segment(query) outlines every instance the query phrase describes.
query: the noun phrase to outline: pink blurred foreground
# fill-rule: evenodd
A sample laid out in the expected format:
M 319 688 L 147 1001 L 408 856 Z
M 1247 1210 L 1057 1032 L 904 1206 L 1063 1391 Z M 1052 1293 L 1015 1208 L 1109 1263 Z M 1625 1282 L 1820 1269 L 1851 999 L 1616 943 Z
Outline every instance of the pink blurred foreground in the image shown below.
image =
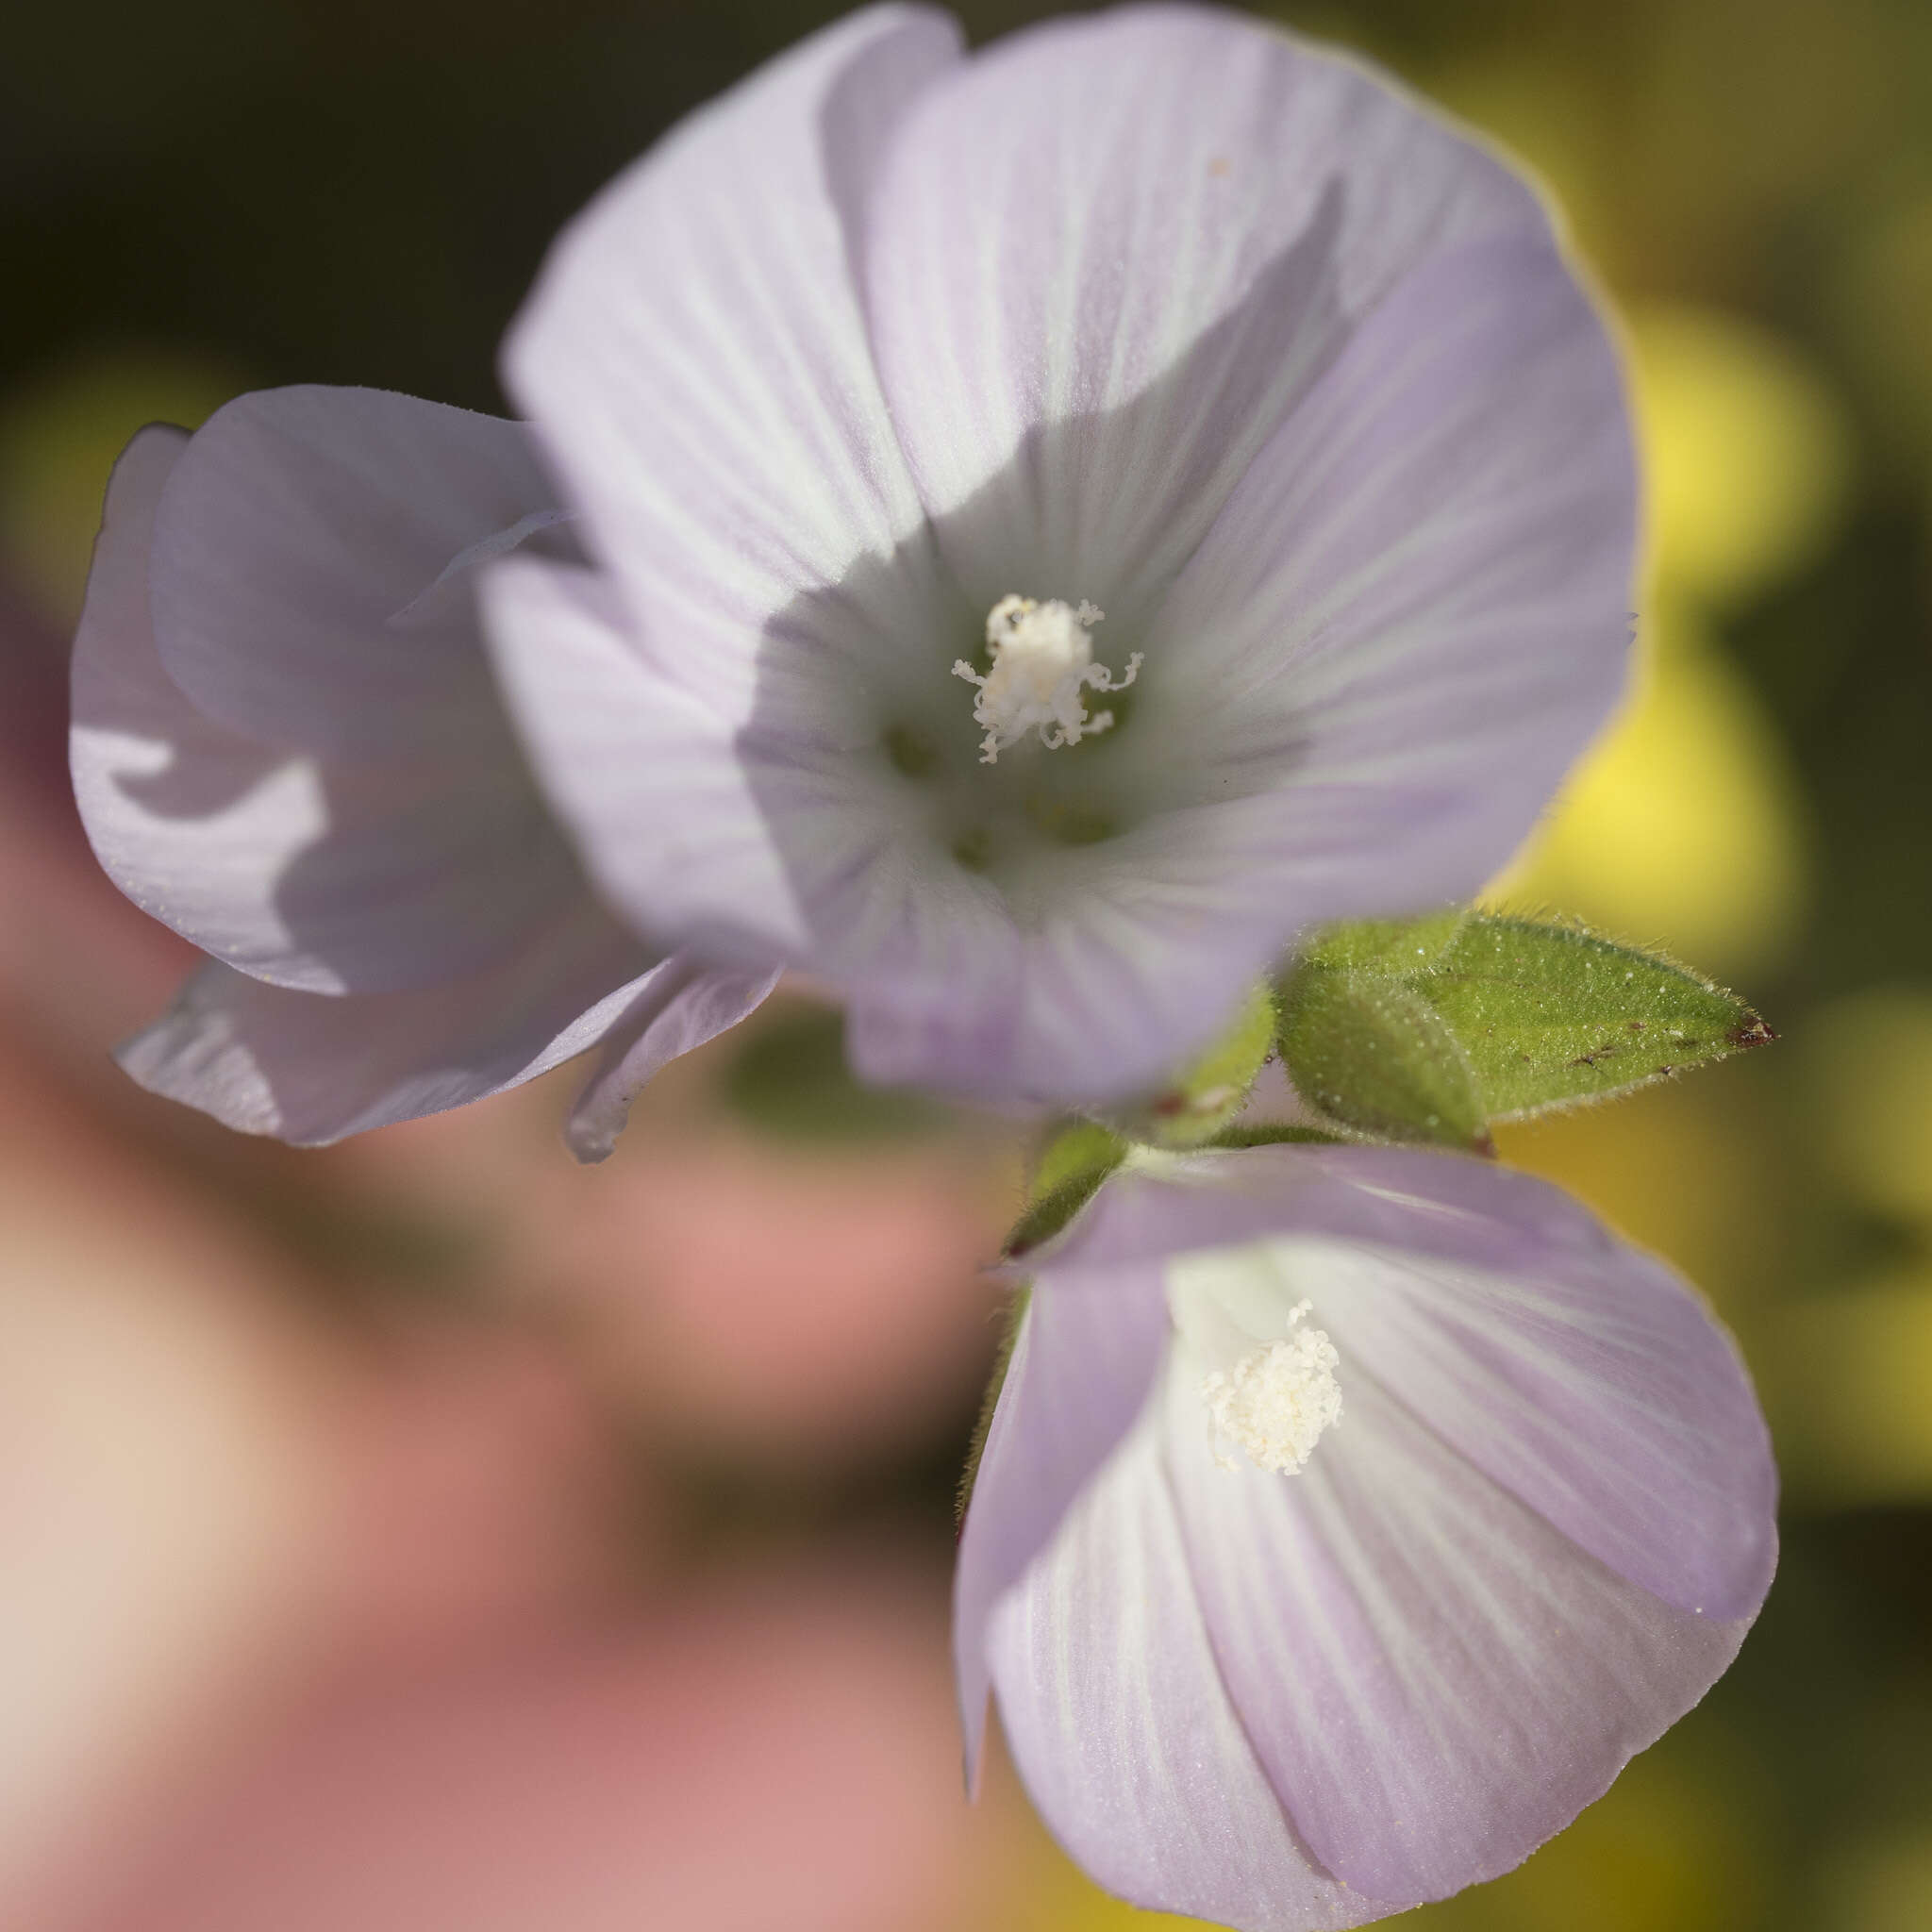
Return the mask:
M 478 1932 L 675 1924 L 842 1932 L 994 1924 L 1038 1840 L 1009 1790 L 974 1812 L 963 1804 L 945 1640 L 945 1553 L 879 1510 L 824 1520 L 841 1470 L 917 1450 L 936 1418 L 969 1409 L 992 1341 L 989 1291 L 974 1274 L 1007 1207 L 997 1149 L 958 1141 L 869 1157 L 775 1153 L 718 1116 L 702 1058 L 608 1169 L 575 1171 L 553 1138 L 558 1095 L 544 1089 L 313 1156 L 238 1140 L 127 1089 L 103 1053 L 180 970 L 182 949 L 98 877 L 58 789 L 58 654 L 17 617 L 8 645 L 26 685 L 0 780 L 0 884 L 18 911 L 0 952 L 0 1532 L 11 1556 L 0 1592 L 0 1923 L 30 1932 Z M 690 1472 L 713 1467 L 789 1504 L 739 1526 L 694 1495 Z M 380 1230 L 429 1227 L 455 1256 L 423 1290 Z

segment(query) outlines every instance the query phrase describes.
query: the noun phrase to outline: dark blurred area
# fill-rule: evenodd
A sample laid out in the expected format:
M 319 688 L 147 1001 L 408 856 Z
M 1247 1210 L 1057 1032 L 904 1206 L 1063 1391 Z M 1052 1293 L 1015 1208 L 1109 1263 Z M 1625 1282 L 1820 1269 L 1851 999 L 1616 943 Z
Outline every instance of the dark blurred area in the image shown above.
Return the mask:
M 245 1141 L 133 1090 L 107 1051 L 164 1004 L 192 954 L 122 901 L 94 869 L 64 790 L 64 656 L 108 465 L 144 421 L 196 422 L 237 391 L 298 380 L 373 385 L 498 410 L 494 348 L 558 224 L 676 117 L 830 15 L 776 0 L 178 0 L 22 1 L 0 81 L 0 1924 L 28 1932 L 589 1932 L 658 1924 L 793 1932 L 1098 1932 L 1131 1923 L 1055 1853 L 1007 1774 L 975 1810 L 961 1801 L 944 1634 L 955 1485 L 995 1338 L 993 1291 L 977 1274 L 1017 1203 L 1017 1132 L 842 1086 L 828 1017 L 796 995 L 662 1078 L 606 1168 L 576 1170 L 556 1137 L 570 1072 L 483 1108 L 308 1154 Z M 1915 1932 L 1932 1925 L 1932 11 L 1919 0 L 1365 0 L 1281 15 L 1366 51 L 1535 166 L 1625 324 L 1652 478 L 1652 572 L 1635 697 L 1495 895 L 1574 911 L 1737 984 L 1784 1035 L 1774 1050 L 1619 1106 L 1509 1131 L 1505 1156 L 1561 1180 L 1706 1288 L 1757 1374 L 1786 1471 L 1785 1560 L 1763 1621 L 1711 1699 L 1522 1872 L 1413 1922 L 1509 1932 Z M 975 40 L 1035 12 L 965 8 Z

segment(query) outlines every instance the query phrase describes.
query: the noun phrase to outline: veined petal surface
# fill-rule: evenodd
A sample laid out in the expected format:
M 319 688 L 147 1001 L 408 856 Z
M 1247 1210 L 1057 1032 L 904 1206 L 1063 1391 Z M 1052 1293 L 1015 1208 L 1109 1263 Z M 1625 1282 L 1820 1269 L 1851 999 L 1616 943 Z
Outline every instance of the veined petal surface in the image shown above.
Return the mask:
M 1241 1714 L 1229 1697 L 1189 1570 L 1190 1558 L 1154 1433 L 1136 1435 L 1080 1497 L 1024 1583 L 996 1605 L 986 1639 L 1008 1745 L 1035 1803 L 1074 1859 L 1109 1890 L 1144 1907 L 1195 1916 L 1249 1932 L 1314 1932 L 1363 1924 L 1400 1908 L 1337 1881 L 1310 1856 L 1257 1759 Z
M 878 359 L 896 423 L 958 579 L 981 612 L 1005 592 L 1095 600 L 1119 627 L 1187 556 L 1261 444 L 1388 290 L 1419 261 L 1484 235 L 1544 231 L 1534 196 L 1489 154 L 1354 62 L 1230 13 L 1177 7 L 1138 7 L 1049 22 L 1006 37 L 924 91 L 887 153 L 863 231 L 865 280 Z
M 1775 1567 L 1775 1477 L 1763 1421 L 1733 1346 L 1682 1283 L 1658 1262 L 1617 1246 L 1597 1262 L 1504 1273 L 1407 1251 L 1315 1241 L 1291 1269 L 1321 1291 L 1324 1323 L 1338 1344 L 1444 1441 L 1608 1566 L 1673 1606 L 1719 1622 L 1753 1616 Z
M 1439 1897 L 1512 1868 L 1607 1789 L 1622 1766 L 1693 1706 L 1734 1657 L 1749 1622 L 1723 1623 L 1671 1607 L 1602 1565 L 1450 1447 L 1375 1382 L 1373 1362 L 1342 1358 L 1343 1412 L 1298 1476 L 1221 1467 L 1211 1453 L 1198 1385 L 1177 1371 L 1167 1389 L 1166 1459 L 1190 1567 L 1225 1686 L 1274 1788 L 1320 1863 L 1349 1886 L 1399 1907 Z
M 558 492 L 540 469 L 528 432 L 520 425 L 388 391 L 308 386 L 254 392 L 225 406 L 194 435 L 169 479 L 155 514 L 149 580 L 157 647 L 168 675 L 207 716 L 266 745 L 358 760 L 402 756 L 484 764 L 497 759 L 507 740 L 467 600 L 425 599 L 454 560 L 497 534 L 521 529 L 558 507 Z
M 626 1123 L 632 1104 L 645 1084 L 666 1064 L 738 1024 L 768 997 L 780 976 L 775 971 L 747 974 L 708 969 L 684 956 L 675 956 L 632 985 L 633 998 L 611 1024 L 566 1124 L 565 1140 L 579 1161 L 593 1162 L 607 1158 Z
M 1166 1177 L 1126 1172 L 1070 1230 L 1049 1263 L 1086 1274 L 1197 1252 L 1251 1253 L 1318 1304 L 1321 1321 L 1341 1346 L 1448 1443 L 1608 1566 L 1676 1607 L 1721 1621 L 1754 1616 L 1774 1570 L 1776 1476 L 1764 1421 L 1736 1348 L 1690 1287 L 1662 1262 L 1616 1240 L 1574 1199 L 1537 1178 L 1480 1161 L 1404 1149 L 1282 1147 L 1174 1159 Z
M 1171 824 L 1152 824 L 1123 836 L 1101 854 L 1076 854 L 1053 895 L 1053 873 L 1042 866 L 1034 890 L 1055 901 L 1016 928 L 1009 910 L 983 881 L 964 875 L 929 882 L 920 876 L 917 847 L 843 884 L 853 919 L 827 922 L 821 956 L 848 986 L 850 1049 L 860 1071 L 876 1081 L 933 1082 L 964 1093 L 1054 1103 L 1113 1100 L 1155 1084 L 1219 1033 L 1274 950 L 1275 915 L 1224 870 L 1190 861 Z M 907 840 L 905 827 L 880 816 L 876 838 Z
M 452 744 L 439 721 L 414 747 L 351 758 L 291 747 L 211 716 L 171 675 L 157 644 L 151 594 L 158 518 L 172 506 L 175 522 L 207 524 L 207 564 L 223 540 L 236 545 L 230 562 L 254 587 L 244 594 L 217 571 L 193 636 L 210 648 L 225 638 L 242 658 L 280 661 L 283 695 L 312 690 L 318 707 L 343 702 L 329 641 L 313 629 L 329 599 L 354 601 L 356 562 L 325 529 L 282 530 L 280 559 L 244 548 L 251 525 L 223 523 L 249 492 L 239 471 L 209 494 L 197 438 L 158 425 L 135 438 L 111 481 L 74 658 L 73 772 L 80 812 L 104 867 L 133 901 L 221 959 L 270 983 L 314 992 L 400 991 L 470 974 L 512 951 L 530 925 L 552 919 L 585 891 L 581 872 L 556 830 L 497 708 L 467 588 L 428 647 L 468 656 L 448 673 L 452 717 L 476 723 L 465 741 Z M 289 406 L 310 426 L 344 408 L 337 440 L 350 442 L 371 417 L 366 391 L 282 391 L 229 406 L 213 429 L 231 460 L 238 435 L 263 436 Z M 374 419 L 393 405 L 427 434 L 486 420 L 387 397 Z M 252 653 L 237 625 L 250 611 L 265 625 Z M 492 448 L 522 449 L 514 425 L 497 424 Z M 399 632 L 385 646 L 407 657 L 424 640 Z M 272 462 L 258 480 L 271 500 L 282 473 Z M 393 506 L 377 491 L 366 513 L 378 518 Z M 186 592 L 177 581 L 176 619 L 185 625 Z
M 976 1786 L 989 1688 L 987 1622 L 993 1608 L 1052 1541 L 1063 1516 L 1144 1408 L 1164 1357 L 1168 1322 L 1161 1270 L 1151 1264 L 1139 1271 L 1060 1277 L 1051 1297 L 1028 1308 L 1022 1320 L 974 1478 L 973 1502 L 963 1529 L 955 1581 L 955 1629 L 969 1780 Z
M 274 988 L 214 962 L 194 974 L 171 1011 L 120 1050 L 121 1064 L 142 1087 L 212 1114 L 230 1127 L 304 1144 L 325 1144 L 347 1135 L 443 1110 L 519 1085 L 602 1041 L 648 991 L 655 974 L 681 975 L 682 963 L 655 964 L 636 941 L 586 897 L 570 919 L 531 933 L 521 951 L 471 979 L 410 991 L 324 996 Z
M 1464 246 L 1416 268 L 1379 306 L 1254 460 L 1176 582 L 1146 640 L 1150 664 L 1172 667 L 1151 682 L 1142 724 L 1166 740 L 1169 802 L 1197 801 L 1202 840 L 1308 921 L 1368 914 L 1467 896 L 1519 843 L 1567 766 L 1610 713 L 1626 674 L 1637 481 L 1620 369 L 1599 319 L 1546 241 L 1513 236 Z
M 912 7 L 864 9 L 813 36 L 688 120 L 609 188 L 564 232 L 505 349 L 507 375 L 587 514 L 593 550 L 622 582 L 652 664 L 737 724 L 750 708 L 763 628 L 802 591 L 838 585 L 861 557 L 889 555 L 918 531 L 923 515 L 878 385 L 852 260 L 871 176 L 899 121 L 921 91 L 958 58 L 958 31 L 948 16 Z
M 792 886 L 728 724 L 701 698 L 658 672 L 638 653 L 628 618 L 608 577 L 588 571 L 513 558 L 484 573 L 485 622 L 503 684 L 558 808 L 573 829 L 592 874 L 641 932 L 671 932 L 745 964 L 798 958 L 809 944 Z

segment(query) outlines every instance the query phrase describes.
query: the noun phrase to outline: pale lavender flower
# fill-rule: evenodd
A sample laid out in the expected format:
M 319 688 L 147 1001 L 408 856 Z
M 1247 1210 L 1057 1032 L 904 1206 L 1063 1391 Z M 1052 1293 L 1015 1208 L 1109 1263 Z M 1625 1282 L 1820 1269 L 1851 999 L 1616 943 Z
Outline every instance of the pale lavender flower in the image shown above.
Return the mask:
M 611 903 L 642 929 L 750 971 L 794 963 L 843 992 L 855 1061 L 868 1076 L 1060 1102 L 1114 1097 L 1165 1074 L 1223 1024 L 1242 991 L 1312 921 L 1417 909 L 1469 895 L 1509 853 L 1620 690 L 1629 630 L 1634 477 L 1617 361 L 1530 189 L 1493 156 L 1358 64 L 1232 14 L 1158 7 L 1045 24 L 967 58 L 946 15 L 893 7 L 851 15 L 690 119 L 603 194 L 560 240 L 507 348 L 507 378 L 575 506 L 590 565 L 519 556 L 485 570 L 486 625 L 540 776 Z
M 1507 1871 L 1606 1789 L 1624 1762 L 1690 1708 L 1729 1663 L 1763 1600 L 1775 1560 L 1775 1476 L 1762 1418 L 1733 1346 L 1684 1283 L 1544 1183 L 1461 1157 L 1386 1149 L 1275 1148 L 1164 1159 L 1120 1175 L 1033 1267 L 1032 1291 L 978 1469 L 959 1554 L 955 1641 L 970 1764 L 977 1764 L 990 1689 L 1022 1774 L 1048 1824 L 1081 1864 L 1127 1899 L 1263 1932 L 1355 1925 Z
M 245 1129 L 308 1143 L 446 1108 L 509 1087 L 594 1045 L 602 1050 L 567 1131 L 586 1158 L 607 1152 L 637 1088 L 657 1065 L 740 1019 L 769 989 L 773 973 L 716 972 L 643 943 L 602 909 L 536 791 L 502 714 L 475 620 L 475 565 L 519 546 L 575 557 L 567 522 L 520 425 L 379 391 L 305 388 L 243 396 L 194 435 L 158 426 L 136 438 L 114 472 L 75 654 L 73 765 L 79 809 L 102 864 L 130 898 L 212 955 L 168 1015 L 122 1051 L 123 1064 L 143 1084 Z

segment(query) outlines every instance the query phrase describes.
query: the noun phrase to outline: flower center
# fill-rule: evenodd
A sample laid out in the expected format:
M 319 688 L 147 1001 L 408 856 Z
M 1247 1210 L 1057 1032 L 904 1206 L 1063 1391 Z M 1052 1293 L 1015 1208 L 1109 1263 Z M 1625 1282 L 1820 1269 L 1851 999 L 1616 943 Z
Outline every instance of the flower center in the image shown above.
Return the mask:
M 1341 1394 L 1334 1374 L 1340 1356 L 1324 1331 L 1301 1325 L 1311 1306 L 1304 1299 L 1290 1311 L 1290 1335 L 1250 1351 L 1228 1372 L 1213 1371 L 1203 1379 L 1200 1391 L 1217 1431 L 1241 1448 L 1257 1467 L 1272 1473 L 1299 1474 L 1323 1433 L 1341 1417 Z M 1216 1460 L 1223 1469 L 1237 1470 L 1240 1464 L 1217 1446 Z
M 952 673 L 979 688 L 973 717 L 984 728 L 980 762 L 993 765 L 999 753 L 1037 727 L 1041 744 L 1053 750 L 1110 728 L 1115 719 L 1110 709 L 1088 714 L 1083 691 L 1109 693 L 1132 685 L 1142 658 L 1141 652 L 1130 655 L 1125 673 L 1117 682 L 1108 668 L 1093 661 L 1090 630 L 1105 614 L 1084 599 L 1076 606 L 1008 594 L 991 608 L 985 632 L 992 662 L 984 677 L 964 658 L 956 660 Z

